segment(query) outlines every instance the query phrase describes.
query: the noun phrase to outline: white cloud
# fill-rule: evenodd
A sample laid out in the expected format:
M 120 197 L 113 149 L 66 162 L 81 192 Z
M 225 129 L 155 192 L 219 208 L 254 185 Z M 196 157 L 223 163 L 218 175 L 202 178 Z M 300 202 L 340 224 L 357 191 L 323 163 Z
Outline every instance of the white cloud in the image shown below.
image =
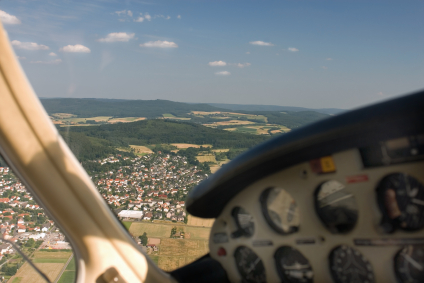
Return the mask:
M 121 10 L 123 11 L 115 11 L 116 14 L 118 14 L 118 16 L 125 15 L 126 14 L 126 10 Z
M 322 66 L 322 70 L 323 69 L 325 70 L 329 68 L 325 66 Z
M 102 38 L 97 41 L 102 42 L 127 42 L 131 39 L 133 39 L 135 34 L 133 33 L 129 33 L 129 34 L 125 32 L 118 32 L 116 33 L 110 33 L 105 37 L 107 38 Z
M 226 71 L 219 71 L 221 72 L 216 72 L 215 75 L 223 76 L 227 76 L 231 74 L 230 72 Z
M 248 42 L 253 45 L 266 46 L 273 46 L 275 45 L 269 42 L 259 41 L 251 41 L 253 42 Z
M 251 63 L 239 63 L 235 65 L 238 67 L 241 68 L 247 67 L 251 65 Z
M 49 53 L 49 56 L 57 56 L 57 54 L 53 52 Z
M 34 64 L 45 64 L 52 65 L 61 63 L 63 61 L 60 59 L 54 59 L 56 60 L 48 61 L 32 61 L 29 63 Z
M 0 10 L 0 19 L 3 24 L 21 24 L 21 22 L 16 16 L 12 15 L 9 14 L 4 11 Z
M 21 60 L 26 60 L 26 57 L 17 56 L 18 59 Z
M 211 66 L 226 66 L 227 64 L 226 62 L 222 61 L 216 61 L 212 62 L 209 62 L 208 65 Z
M 177 19 L 181 19 L 181 15 L 179 15 L 178 14 Z
M 147 12 L 144 17 L 145 17 L 146 20 L 151 21 L 152 18 Z
M 141 17 L 139 17 L 136 19 L 134 19 L 134 22 L 143 22 L 144 20 L 144 18 L 140 16 Z
M 132 11 L 130 10 L 128 10 L 127 13 L 128 16 L 132 17 L 133 15 Z
M 289 47 L 287 50 L 291 52 L 297 52 L 300 50 L 298 49 L 293 47 Z
M 75 44 L 77 45 L 68 45 L 61 48 L 60 47 L 60 51 L 64 52 L 75 53 L 89 53 L 92 51 L 89 48 L 80 44 Z
M 164 19 L 169 20 L 171 17 L 169 15 Z
M 14 46 L 19 49 L 32 50 L 48 50 L 49 48 L 48 46 L 35 43 L 36 42 L 21 42 L 17 40 L 14 40 L 10 43 Z
M 250 52 L 246 52 L 246 54 L 250 54 Z
M 334 59 L 330 58 L 326 58 L 327 61 L 332 61 Z
M 377 95 L 380 96 L 384 96 L 383 92 L 378 92 Z
M 148 47 L 165 48 L 177 48 L 178 46 L 175 42 L 163 41 L 159 40 L 157 41 L 150 41 L 143 44 L 140 44 L 141 47 Z

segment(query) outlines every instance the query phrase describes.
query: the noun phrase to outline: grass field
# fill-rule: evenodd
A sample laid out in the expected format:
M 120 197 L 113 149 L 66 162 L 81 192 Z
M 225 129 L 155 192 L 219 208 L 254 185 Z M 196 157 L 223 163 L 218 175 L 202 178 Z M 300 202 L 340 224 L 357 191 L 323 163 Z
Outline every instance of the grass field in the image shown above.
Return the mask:
M 187 224 L 192 226 L 207 227 L 212 227 L 213 224 L 215 219 L 206 219 L 197 217 L 190 215 L 188 215 L 188 220 Z
M 178 239 L 168 239 L 163 239 L 161 244 L 158 259 L 158 266 L 164 270 L 169 271 L 174 270 L 187 264 L 192 262 L 197 259 L 209 252 L 207 240 Z
M 12 282 L 13 283 L 18 283 L 22 281 L 22 277 L 15 277 Z
M 204 148 L 208 147 L 212 147 L 213 146 L 209 144 L 201 145 L 194 144 L 180 143 L 172 143 L 171 145 L 175 146 L 179 149 L 184 149 L 192 147 L 195 148 L 200 148 L 200 146 L 204 147 Z
M 148 153 L 153 153 L 153 151 L 149 148 L 145 146 L 131 145 L 129 146 L 132 148 L 133 148 L 136 154 L 146 154 L 144 153 L 150 154 Z
M 196 156 L 196 157 L 199 162 L 211 162 L 216 163 L 215 155 L 200 155 Z
M 126 230 L 129 230 L 133 222 L 129 221 L 122 221 L 123 225 L 128 229 Z
M 24 263 L 24 264 L 18 271 L 15 276 L 11 277 L 10 282 L 14 282 L 15 278 L 21 278 L 22 282 L 41 283 L 45 283 L 45 281 L 28 263 Z M 53 282 L 59 274 L 63 267 L 65 263 L 36 263 L 36 266 L 46 274 L 49 279 Z
M 227 152 L 230 150 L 228 149 L 215 149 L 211 151 L 215 152 Z
M 74 283 L 75 281 L 76 271 L 75 260 L 75 256 L 69 263 L 66 268 L 59 280 L 58 283 Z
M 36 258 L 32 260 L 34 261 L 32 262 L 37 263 L 65 263 L 67 262 L 67 258 Z
M 133 236 L 137 237 L 141 235 L 145 232 L 146 232 L 148 237 L 161 238 L 169 238 L 171 233 L 172 225 L 149 223 L 135 222 L 131 224 L 129 231 Z

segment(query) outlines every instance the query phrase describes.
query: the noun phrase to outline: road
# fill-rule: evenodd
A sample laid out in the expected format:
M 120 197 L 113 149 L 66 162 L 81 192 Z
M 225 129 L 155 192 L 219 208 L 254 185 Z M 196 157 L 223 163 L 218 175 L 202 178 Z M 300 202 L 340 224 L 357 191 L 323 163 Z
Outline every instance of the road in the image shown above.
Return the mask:
M 65 264 L 58 276 L 56 278 L 54 282 L 53 280 L 53 283 L 57 283 L 65 270 L 69 263 L 73 258 L 74 255 L 72 254 L 69 258 L 67 262 Z

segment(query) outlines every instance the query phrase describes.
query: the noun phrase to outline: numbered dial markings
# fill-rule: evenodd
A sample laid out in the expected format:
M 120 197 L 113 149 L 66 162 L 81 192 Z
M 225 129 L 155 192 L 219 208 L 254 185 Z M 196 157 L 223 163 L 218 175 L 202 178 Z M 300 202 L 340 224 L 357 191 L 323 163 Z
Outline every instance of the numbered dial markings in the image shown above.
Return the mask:
M 240 207 L 235 207 L 232 211 L 232 215 L 235 221 L 237 226 L 237 230 L 231 234 L 233 238 L 237 238 L 243 236 L 250 237 L 253 235 L 254 231 L 254 226 L 253 217 L 244 209 Z
M 330 255 L 330 271 L 332 275 L 334 282 L 339 283 L 349 283 L 354 282 L 371 283 L 375 282 L 372 265 L 360 252 L 353 248 L 349 247 L 345 245 L 342 245 L 333 249 Z

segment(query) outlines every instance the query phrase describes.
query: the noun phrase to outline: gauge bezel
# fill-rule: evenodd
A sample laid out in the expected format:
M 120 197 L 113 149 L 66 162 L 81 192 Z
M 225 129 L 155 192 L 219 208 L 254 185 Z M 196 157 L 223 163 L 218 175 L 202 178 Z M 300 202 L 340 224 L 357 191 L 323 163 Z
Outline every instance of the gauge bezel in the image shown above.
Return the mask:
M 420 248 L 424 250 L 424 245 L 405 245 L 396 253 L 393 259 L 393 265 L 394 271 L 396 278 L 399 283 L 407 283 L 402 278 L 400 274 L 399 269 L 400 266 L 397 265 L 398 260 L 397 260 L 398 258 L 406 247 L 411 246 L 412 246 L 412 250 L 413 249 L 417 247 Z
M 423 183 L 415 177 L 407 173 L 401 172 L 393 172 L 386 175 L 380 179 L 376 188 L 377 202 L 380 211 L 382 215 L 380 224 L 386 233 L 392 233 L 398 229 L 405 231 L 415 232 L 424 229 L 424 224 L 420 227 L 416 228 L 408 227 L 402 227 L 400 223 L 399 218 L 391 218 L 385 204 L 385 194 L 388 188 L 384 186 L 388 179 L 396 175 L 406 175 L 406 177 L 415 180 L 422 187 L 424 187 Z M 395 196 L 397 201 L 397 194 L 396 196 Z
M 333 234 L 339 234 L 343 235 L 352 232 L 355 228 L 358 222 L 359 218 L 359 209 L 357 209 L 357 217 L 355 222 L 349 229 L 342 231 L 336 231 L 336 228 L 334 228 L 327 224 L 327 223 L 324 219 L 324 217 L 319 206 L 318 195 L 322 187 L 322 185 L 330 181 L 336 181 L 340 183 L 339 181 L 332 179 L 321 182 L 314 191 L 314 203 L 315 211 L 319 218 L 321 222 L 326 228 L 329 231 Z M 354 195 L 353 196 L 356 206 L 358 206 L 358 204 Z M 341 190 L 343 190 L 347 187 L 345 187 Z
M 264 190 L 260 195 L 260 202 L 261 206 L 262 214 L 264 217 L 269 226 L 276 232 L 282 235 L 287 235 L 295 233 L 299 230 L 300 224 L 299 222 L 299 226 L 290 226 L 290 230 L 287 232 L 282 229 L 277 225 L 274 222 L 269 215 L 267 205 L 267 199 L 271 190 L 275 189 L 277 187 L 269 187 Z M 296 202 L 292 196 L 290 195 L 293 199 Z
M 233 254 L 233 258 L 235 261 L 236 268 L 241 278 L 242 276 L 242 282 L 250 282 L 245 279 L 247 278 L 243 278 L 243 276 L 240 271 L 239 266 L 236 255 L 242 249 L 247 249 L 256 256 L 259 260 L 260 261 L 256 264 L 261 264 L 265 281 L 263 282 L 267 282 L 267 278 L 266 269 L 265 265 L 261 257 L 252 249 L 246 246 L 243 245 L 239 246 L 235 249 Z M 255 268 L 256 270 L 256 265 Z
M 246 228 L 242 228 L 242 227 L 237 216 L 238 215 L 240 210 L 242 209 L 243 210 L 251 216 L 252 216 L 247 210 L 240 206 L 235 206 L 231 211 L 231 215 L 235 222 L 238 230 L 232 234 L 233 238 L 235 233 L 241 233 L 241 236 L 249 237 L 249 238 L 253 236 L 255 232 L 255 222 L 253 221 L 249 223 L 252 223 L 252 233 L 248 233 L 250 232 L 246 231 Z
M 286 283 L 290 283 L 291 281 L 286 275 L 284 271 L 285 270 L 281 265 L 280 263 L 282 255 L 281 254 L 283 251 L 283 249 L 290 249 L 295 251 L 299 253 L 308 263 L 312 272 L 313 272 L 313 269 L 311 264 L 307 258 L 298 250 L 290 246 L 286 245 L 282 246 L 280 246 L 274 253 L 274 260 L 276 267 L 277 272 L 281 280 L 281 282 Z M 314 282 L 313 277 L 309 282 L 309 283 L 313 283 Z
M 372 272 L 373 276 L 373 280 L 369 279 L 370 281 L 370 283 L 375 283 L 376 281 L 376 279 L 373 266 L 372 267 L 371 261 L 368 260 L 360 251 L 353 247 L 343 244 L 344 245 L 339 245 L 333 248 L 330 252 L 328 257 L 329 259 L 329 269 L 333 282 L 340 283 L 339 279 L 338 279 L 334 270 L 333 271 L 334 261 L 334 254 L 336 251 L 344 246 L 353 250 L 354 251 L 358 251 L 360 255 L 364 258 L 365 258 L 366 262 L 370 264 L 372 269 L 370 272 Z

